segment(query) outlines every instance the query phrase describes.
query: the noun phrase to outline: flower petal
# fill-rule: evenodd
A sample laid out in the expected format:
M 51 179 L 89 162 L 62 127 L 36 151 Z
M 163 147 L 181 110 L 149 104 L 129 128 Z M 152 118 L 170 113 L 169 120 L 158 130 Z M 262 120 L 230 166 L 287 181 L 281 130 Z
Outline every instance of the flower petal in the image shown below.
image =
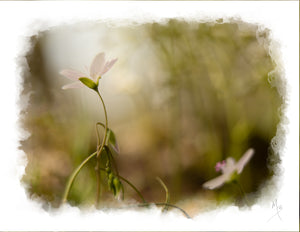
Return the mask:
M 103 75 L 104 74 L 111 69 L 111 68 L 115 63 L 117 60 L 117 58 L 112 60 L 108 62 L 107 61 L 102 72 L 100 75 Z
M 60 71 L 60 74 L 72 80 L 77 80 L 81 77 L 85 77 L 88 76 L 84 73 L 76 70 L 67 69 L 65 70 Z
M 228 179 L 228 175 L 222 174 L 224 175 L 221 175 L 213 179 L 208 181 L 203 184 L 203 187 L 209 189 L 213 189 L 221 187 L 227 180 Z
M 237 163 L 236 166 L 237 173 L 240 174 L 242 171 L 245 165 L 247 164 L 254 154 L 254 150 L 255 149 L 251 148 L 247 150 Z
M 85 87 L 84 86 L 79 80 L 78 82 L 74 82 L 70 84 L 65 85 L 61 88 L 64 89 L 79 88 Z
M 98 53 L 100 54 L 96 55 L 90 67 L 90 77 L 95 81 L 97 81 L 97 78 L 100 76 L 103 71 L 105 64 L 105 54 L 103 53 Z

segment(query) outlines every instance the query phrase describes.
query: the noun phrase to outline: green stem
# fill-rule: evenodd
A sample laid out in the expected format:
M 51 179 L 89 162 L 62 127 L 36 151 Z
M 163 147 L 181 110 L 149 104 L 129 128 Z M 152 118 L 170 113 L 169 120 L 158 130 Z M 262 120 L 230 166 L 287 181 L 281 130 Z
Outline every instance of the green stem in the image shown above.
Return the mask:
M 164 189 L 166 193 L 166 202 L 164 203 L 169 204 L 170 200 L 170 197 L 169 192 L 167 187 L 162 180 L 158 177 L 156 177 L 157 181 L 161 184 Z M 163 210 L 163 211 L 167 211 L 168 210 L 168 206 L 166 204 Z
M 142 195 L 132 183 L 123 177 L 119 175 L 118 177 L 124 181 L 133 188 L 145 204 L 146 203 L 147 203 Z
M 102 151 L 105 144 L 107 135 L 108 123 L 107 113 L 105 104 L 102 97 L 101 96 L 98 90 L 97 93 L 102 103 L 104 111 L 105 117 L 105 129 L 104 127 L 105 131 L 104 138 L 102 142 L 101 146 L 97 151 L 97 158 L 99 157 Z M 103 123 L 96 123 L 101 125 Z
M 97 185 L 96 196 L 96 203 L 99 203 L 99 199 L 101 191 L 100 186 L 101 188 L 100 184 L 101 180 L 100 165 L 100 158 L 98 157 L 98 153 L 99 151 L 98 150 L 100 146 L 100 137 L 98 129 L 98 123 L 96 123 L 96 127 L 97 141 L 97 161 L 95 169 L 96 173 L 96 181 Z M 96 204 L 96 208 L 98 205 L 99 204 Z
M 100 137 L 98 129 L 98 125 L 101 125 L 105 130 L 105 125 L 103 123 L 99 122 L 96 123 L 96 127 L 97 141 L 97 146 L 101 145 L 100 144 Z
M 84 160 L 74 171 L 71 175 L 68 181 L 63 195 L 62 202 L 63 203 L 65 203 L 67 200 L 68 195 L 70 191 L 72 185 L 76 177 L 81 170 L 84 165 L 92 158 L 96 155 L 97 157 L 97 164 L 96 168 L 97 178 L 97 187 L 96 202 L 96 206 L 97 206 L 99 202 L 100 188 L 100 164 L 100 160 L 99 158 L 105 144 L 107 133 L 108 124 L 106 107 L 105 106 L 104 102 L 99 92 L 100 91 L 96 91 L 102 103 L 105 115 L 105 127 L 104 125 L 105 131 L 104 138 L 102 142 L 101 146 L 99 149 L 99 144 L 100 140 L 99 139 L 99 134 L 97 130 L 98 141 L 97 150 L 97 151 L 93 153 Z M 98 124 L 97 122 L 96 126 Z
M 94 152 L 85 159 L 74 171 L 71 175 L 67 183 L 64 194 L 62 200 L 62 204 L 66 202 L 68 195 L 70 191 L 72 185 L 76 177 L 85 164 L 98 153 L 96 152 Z
M 101 180 L 100 165 L 100 157 L 97 157 L 97 162 L 95 170 L 96 172 L 97 189 L 96 192 L 96 202 L 95 204 L 97 209 L 99 203 L 101 190 Z
M 97 164 L 96 168 L 97 182 L 97 186 L 96 199 L 95 203 L 96 207 L 97 207 L 99 203 L 100 189 L 101 182 L 100 177 L 100 155 L 104 147 L 106 141 L 108 125 L 107 113 L 105 104 L 102 97 L 101 96 L 99 91 L 100 90 L 96 91 L 102 103 L 104 111 L 105 117 L 105 128 L 104 137 L 102 141 L 101 147 L 99 149 L 99 145 L 98 143 L 97 150 Z M 99 135 L 97 130 L 98 141 L 99 143 Z M 97 127 L 97 124 L 96 125 Z

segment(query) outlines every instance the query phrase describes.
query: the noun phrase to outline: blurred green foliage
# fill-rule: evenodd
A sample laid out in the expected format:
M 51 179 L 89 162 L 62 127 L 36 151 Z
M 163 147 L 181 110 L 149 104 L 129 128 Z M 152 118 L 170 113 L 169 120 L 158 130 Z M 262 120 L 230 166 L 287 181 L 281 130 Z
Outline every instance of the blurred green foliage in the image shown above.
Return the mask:
M 137 81 L 152 84 L 144 84 L 136 91 L 129 94 L 135 109 L 126 120 L 121 115 L 113 114 L 117 119 L 110 126 L 115 132 L 122 153 L 116 157 L 120 173 L 136 185 L 149 201 L 164 201 L 164 191 L 154 178 L 158 176 L 164 181 L 169 189 L 172 203 L 197 196 L 204 199 L 228 200 L 239 201 L 240 195 L 235 186 L 227 185 L 215 191 L 202 189 L 202 183 L 216 176 L 214 167 L 217 162 L 231 156 L 237 160 L 251 146 L 257 151 L 239 178 L 246 193 L 257 191 L 273 174 L 269 159 L 272 154 L 269 143 L 276 133 L 276 127 L 279 122 L 279 108 L 282 102 L 276 88 L 272 88 L 268 80 L 268 74 L 276 67 L 268 52 L 269 35 L 267 30 L 259 30 L 258 26 L 240 22 L 228 23 L 201 23 L 172 20 L 163 24 L 155 23 L 140 25 L 133 28 L 121 28 L 133 45 L 143 39 L 148 43 L 149 59 L 154 59 L 157 66 L 144 70 L 145 75 Z M 57 207 L 67 179 L 71 172 L 86 156 L 96 150 L 96 136 L 92 113 L 85 110 L 84 103 L 75 104 L 76 99 L 64 92 L 58 91 L 59 85 L 49 83 L 49 79 L 54 77 L 46 73 L 43 64 L 42 43 L 43 38 L 47 36 L 47 32 L 33 39 L 33 50 L 26 56 L 30 70 L 24 77 L 24 92 L 33 91 L 27 111 L 22 118 L 23 126 L 32 134 L 27 140 L 22 142 L 22 148 L 26 153 L 29 160 L 23 180 L 28 185 L 30 194 L 37 194 L 50 202 Z M 75 181 L 69 199 L 72 204 L 93 203 L 95 195 L 95 161 L 91 161 L 83 170 Z M 125 185 L 125 198 L 139 199 L 134 192 Z M 114 199 L 106 193 L 108 187 L 102 186 L 102 201 L 109 201 Z M 139 62 L 148 63 L 147 57 Z M 108 104 L 119 104 L 110 100 Z M 124 43 L 118 46 L 128 46 Z

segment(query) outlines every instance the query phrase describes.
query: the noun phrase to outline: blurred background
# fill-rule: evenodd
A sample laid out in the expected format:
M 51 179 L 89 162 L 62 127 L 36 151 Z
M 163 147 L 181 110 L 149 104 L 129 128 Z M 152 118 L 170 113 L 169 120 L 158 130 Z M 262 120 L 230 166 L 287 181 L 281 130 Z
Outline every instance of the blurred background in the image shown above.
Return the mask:
M 105 52 L 107 59 L 118 58 L 117 64 L 100 80 L 100 90 L 108 111 L 109 127 L 115 132 L 121 153 L 115 157 L 121 175 L 130 180 L 142 193 L 147 201 L 161 202 L 165 201 L 165 192 L 155 178 L 159 176 L 166 184 L 170 192 L 171 202 L 183 208 L 191 213 L 205 210 L 209 207 L 227 202 L 231 204 L 243 205 L 243 197 L 235 185 L 227 184 L 216 190 L 206 190 L 201 187 L 203 183 L 219 175 L 214 168 L 216 163 L 230 156 L 238 160 L 249 147 L 255 148 L 256 153 L 238 179 L 253 204 L 255 196 L 274 174 L 273 164 L 279 161 L 270 147 L 271 138 L 275 136 L 282 102 L 277 90 L 269 84 L 269 73 L 276 67 L 268 52 L 269 34 L 256 26 L 243 23 L 223 23 L 221 19 L 216 23 L 200 23 L 171 20 L 162 24 L 152 23 L 140 25 L 120 26 L 107 23 L 86 22 L 55 27 L 31 37 L 32 48 L 26 57 L 27 65 L 23 65 L 23 89 L 19 99 L 29 103 L 20 118 L 23 128 L 31 134 L 29 138 L 21 142 L 21 148 L 27 154 L 28 162 L 23 180 L 30 196 L 34 197 L 38 196 L 45 200 L 45 207 L 49 206 L 58 207 L 69 175 L 87 156 L 97 149 L 95 122 L 104 122 L 104 114 L 99 100 L 95 92 L 87 88 L 62 90 L 61 86 L 71 81 L 59 74 L 60 70 L 68 68 L 85 71 L 84 66 L 89 66 L 95 55 L 100 52 Z M 73 205 L 89 205 L 94 203 L 96 191 L 95 160 L 91 160 L 83 169 L 76 179 L 69 196 L 69 203 Z M 116 201 L 103 184 L 100 204 L 104 207 Z M 126 199 L 131 202 L 140 200 L 134 191 L 124 183 Z

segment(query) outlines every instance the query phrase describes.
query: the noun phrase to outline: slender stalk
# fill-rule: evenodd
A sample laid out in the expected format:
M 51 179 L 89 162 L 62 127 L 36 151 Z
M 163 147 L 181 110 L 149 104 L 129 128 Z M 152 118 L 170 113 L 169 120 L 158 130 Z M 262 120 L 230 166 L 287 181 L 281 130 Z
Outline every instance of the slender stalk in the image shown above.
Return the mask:
M 105 117 L 105 133 L 106 131 L 105 136 L 105 138 L 102 146 L 104 146 L 104 143 L 106 139 L 106 137 L 108 126 L 108 120 L 106 107 L 102 97 L 101 96 L 99 91 L 97 91 L 97 93 L 102 103 L 104 111 Z
M 97 122 L 96 125 L 101 125 L 105 130 L 105 125 L 102 123 L 101 122 Z
M 121 176 L 117 176 L 124 181 L 133 188 L 145 204 L 146 203 L 147 203 L 142 195 L 132 183 L 123 177 Z
M 96 127 L 97 141 L 97 161 L 95 169 L 96 173 L 96 181 L 97 185 L 96 196 L 96 202 L 99 202 L 100 194 L 101 193 L 100 184 L 97 183 L 101 183 L 101 179 L 100 166 L 100 158 L 98 158 L 98 151 L 99 153 L 98 149 L 100 148 L 100 137 L 98 129 L 98 123 L 96 123 Z M 96 208 L 98 205 L 97 203 Z
M 95 157 L 97 158 L 97 162 L 95 170 L 96 172 L 97 189 L 96 192 L 96 201 L 95 199 L 96 208 L 97 208 L 99 203 L 101 190 L 101 180 L 100 165 L 100 157 Z
M 108 125 L 107 113 L 105 104 L 102 97 L 101 96 L 99 90 L 96 91 L 102 103 L 104 111 L 105 117 L 105 128 L 104 137 L 101 144 L 100 148 L 98 143 L 97 150 L 97 163 L 96 167 L 97 183 L 97 188 L 95 204 L 96 206 L 97 207 L 99 203 L 100 193 L 101 180 L 100 171 L 100 155 L 104 147 L 106 141 Z M 99 135 L 97 130 L 97 136 Z M 100 141 L 98 136 L 98 142 Z M 96 125 L 97 127 L 97 124 Z
M 101 125 L 105 130 L 105 125 L 103 123 L 99 122 L 96 123 L 96 127 L 97 141 L 97 148 L 100 144 L 100 137 L 98 129 L 98 125 Z
M 70 191 L 72 185 L 76 177 L 85 164 L 98 153 L 96 152 L 94 152 L 85 159 L 73 172 L 70 177 L 67 183 L 62 200 L 62 204 L 66 202 L 68 195 Z
M 97 158 L 99 157 L 104 147 L 107 135 L 108 125 L 108 121 L 106 107 L 102 97 L 101 96 L 99 91 L 96 91 L 102 103 L 104 111 L 105 117 L 105 125 L 104 129 L 105 129 L 104 137 L 102 141 L 101 147 L 99 148 L 98 146 L 97 153 Z M 98 122 L 96 125 L 101 124 L 99 125 L 103 125 L 103 124 Z M 97 135 L 99 135 L 98 132 L 97 130 Z
M 170 200 L 170 197 L 169 192 L 167 187 L 162 180 L 158 177 L 156 177 L 157 181 L 161 184 L 164 189 L 166 193 L 166 202 L 164 203 L 169 204 Z M 165 207 L 164 206 L 163 211 L 167 211 L 168 210 L 168 206 L 166 204 Z

